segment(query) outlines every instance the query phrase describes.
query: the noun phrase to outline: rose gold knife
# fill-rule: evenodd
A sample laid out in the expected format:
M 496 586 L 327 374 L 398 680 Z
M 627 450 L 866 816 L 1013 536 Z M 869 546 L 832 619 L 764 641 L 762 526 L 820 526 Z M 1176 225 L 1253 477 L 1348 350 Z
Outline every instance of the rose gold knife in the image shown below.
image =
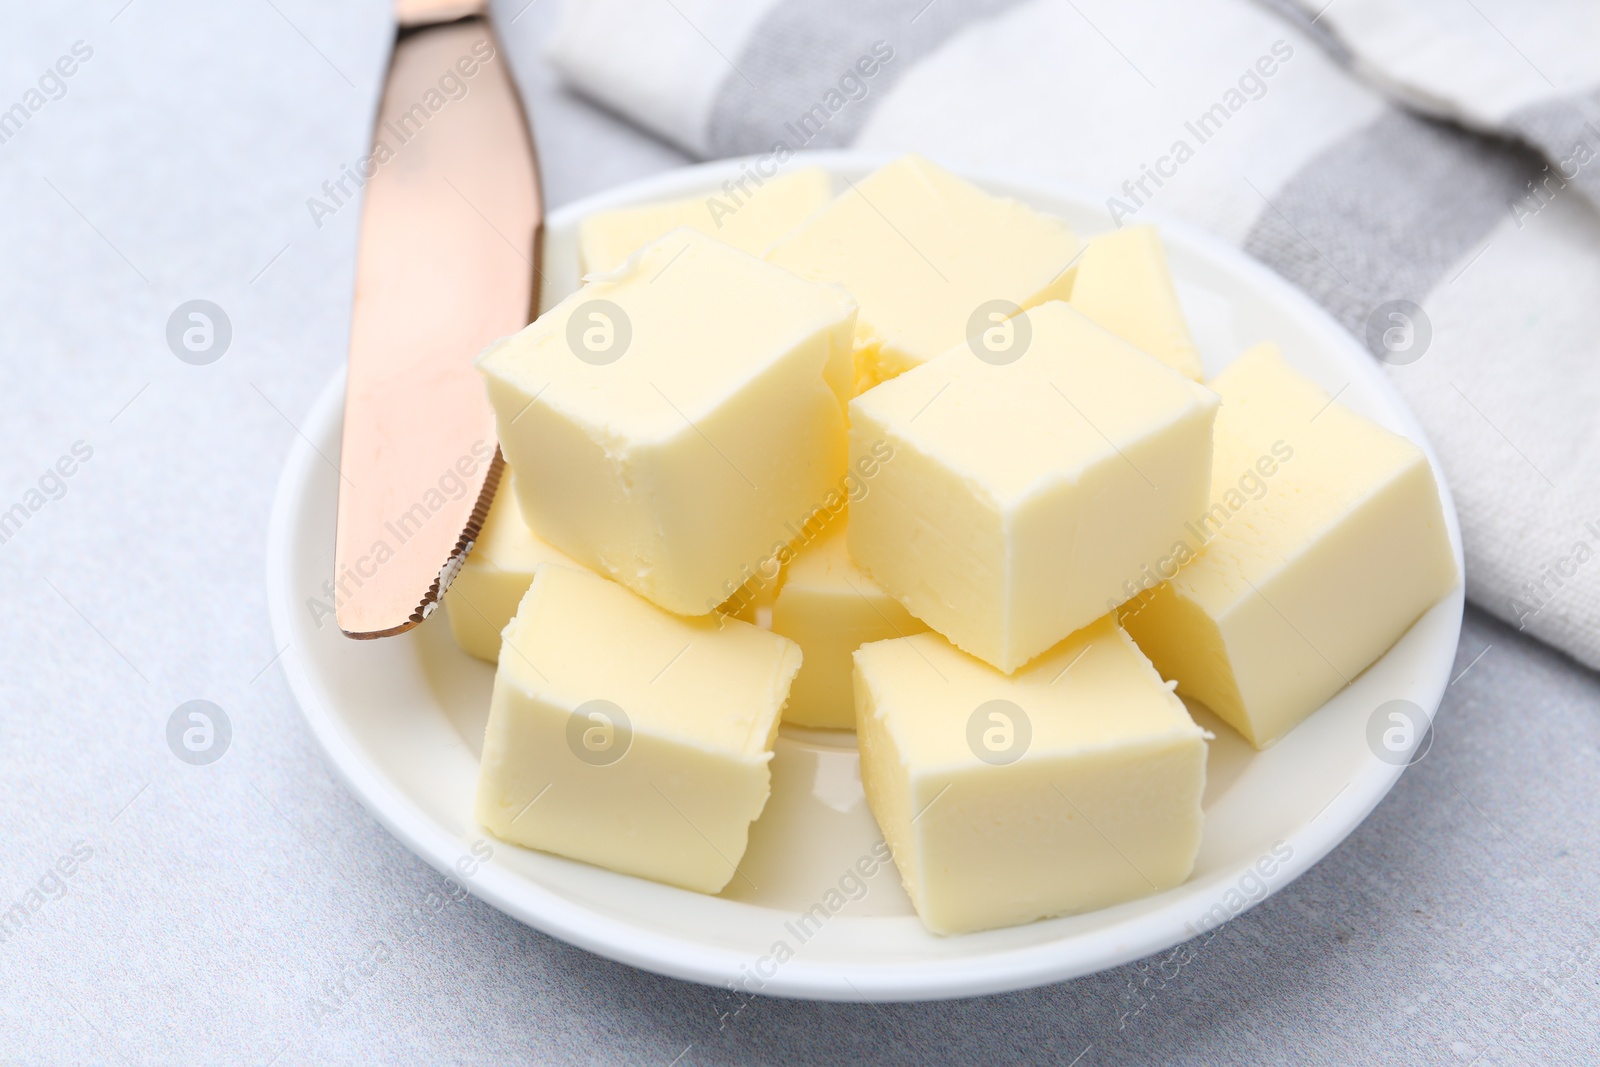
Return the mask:
M 334 579 L 337 622 L 351 638 L 381 638 L 408 630 L 434 611 L 478 534 L 502 468 L 491 407 L 472 361 L 487 343 L 527 325 L 536 303 L 542 205 L 531 139 L 514 82 L 487 18 L 484 0 L 396 0 L 398 31 L 370 153 L 357 169 L 365 189 L 352 319 L 340 472 Z

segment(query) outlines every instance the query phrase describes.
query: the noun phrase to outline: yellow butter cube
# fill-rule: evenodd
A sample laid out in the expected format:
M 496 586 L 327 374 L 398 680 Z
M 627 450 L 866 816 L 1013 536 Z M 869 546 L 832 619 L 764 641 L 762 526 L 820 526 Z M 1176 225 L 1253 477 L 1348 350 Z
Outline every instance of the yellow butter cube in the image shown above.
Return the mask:
M 1071 304 L 1095 322 L 1157 358 L 1195 382 L 1203 380 L 1203 368 L 1174 287 L 1161 241 L 1154 226 L 1135 225 L 1092 237 L 1079 261 L 1071 291 Z
M 578 230 L 580 269 L 584 274 L 613 269 L 639 248 L 680 227 L 690 227 L 756 256 L 828 203 L 832 196 L 829 174 L 815 166 L 779 174 L 756 187 L 752 182 L 704 197 L 692 197 L 600 212 L 581 220 Z
M 1189 876 L 1200 843 L 1206 760 L 1205 735 L 1142 654 L 1108 615 L 1083 629 L 1013 676 L 1002 675 L 930 633 L 865 645 L 854 655 L 862 781 L 871 807 L 923 923 L 937 934 L 963 933 L 1104 907 L 1177 886 Z
M 1344 407 L 1286 363 L 1270 343 L 1245 353 L 1212 382 L 1224 403 L 1216 421 L 1214 470 L 1209 509 L 1193 514 L 1186 538 L 1194 556 L 1169 580 L 1123 605 L 1124 624 L 1163 674 L 1178 681 L 1179 691 L 1204 703 L 1259 749 L 1282 737 L 1380 656 L 1458 580 L 1435 476 L 1418 446 Z
M 793 642 L 737 620 L 691 619 L 665 612 L 627 590 L 590 572 L 543 564 L 505 633 L 484 742 L 476 804 L 478 822 L 503 840 L 702 892 L 717 893 L 733 878 L 753 823 L 769 796 L 769 767 L 781 712 L 802 655 Z
M 865 497 L 851 505 L 848 538 L 852 558 L 915 616 L 968 652 L 1008 673 L 1122 602 L 1125 583 L 1180 538 L 1185 522 L 1204 506 L 1211 475 L 1211 429 L 1218 402 L 1214 394 L 1101 328 L 1062 302 L 1049 302 L 1008 321 L 1010 347 L 1005 353 L 963 345 L 854 399 L 850 406 L 852 461 L 865 457 L 880 440 L 893 448 Z
M 854 651 L 865 643 L 921 632 L 927 628 L 851 562 L 846 545 L 846 518 L 841 516 L 795 554 L 772 610 L 772 630 L 794 640 L 802 649 L 806 660 L 793 686 L 783 720 L 801 726 L 852 730 L 856 726 L 852 680 Z
M 532 581 L 538 564 L 551 563 L 582 569 L 581 565 L 534 534 L 523 520 L 516 499 L 512 472 L 505 470 L 476 543 L 444 597 L 454 640 L 464 652 L 493 663 L 498 660 L 502 633 Z M 749 622 L 758 622 L 762 607 L 770 612 L 778 582 L 752 582 L 717 610 Z
M 514 470 L 521 512 L 538 535 L 597 572 L 613 578 L 668 610 L 689 614 L 711 613 L 759 564 L 792 538 L 788 526 L 836 489 L 845 474 L 844 400 L 847 394 L 855 304 L 839 287 L 814 284 L 694 231 L 681 228 L 644 248 L 620 270 L 596 277 L 520 333 L 489 348 L 479 359 L 496 413 L 501 447 Z
M 791 549 L 785 545 L 782 557 L 776 556 L 764 561 L 754 569 L 754 573 L 727 598 L 716 610 L 720 613 L 770 629 L 772 611 L 786 575 L 786 562 Z
M 553 563 L 578 568 L 577 562 L 533 534 L 522 519 L 511 483 L 513 477 L 508 470 L 502 477 L 476 542 L 443 598 L 454 638 L 459 647 L 471 655 L 494 663 L 498 658 L 503 627 L 511 620 L 540 563 Z
M 1004 316 L 1049 299 L 1065 299 L 1069 281 L 1067 272 L 1083 243 L 1064 221 L 1039 213 L 1017 201 L 991 195 L 918 156 L 905 156 L 852 184 L 832 204 L 770 249 L 766 258 L 808 279 L 844 284 L 860 304 L 856 343 L 857 389 L 863 389 L 931 359 Z

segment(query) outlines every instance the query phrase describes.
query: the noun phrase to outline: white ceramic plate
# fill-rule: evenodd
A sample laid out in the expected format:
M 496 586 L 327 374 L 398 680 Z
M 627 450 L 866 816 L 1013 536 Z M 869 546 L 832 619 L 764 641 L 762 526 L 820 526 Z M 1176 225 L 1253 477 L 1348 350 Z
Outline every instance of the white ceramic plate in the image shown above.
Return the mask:
M 396 639 L 352 641 L 310 603 L 331 573 L 337 475 L 324 457 L 338 455 L 343 378 L 331 381 L 310 414 L 282 475 L 270 529 L 268 575 L 271 618 L 291 686 L 328 758 L 368 809 L 419 856 L 498 908 L 547 933 L 605 956 L 667 975 L 777 995 L 844 1000 L 916 999 L 974 995 L 1026 987 L 1098 971 L 1168 948 L 1259 901 L 1308 869 L 1354 829 L 1394 784 L 1403 768 L 1376 758 L 1367 741 L 1369 722 L 1381 703 L 1404 698 L 1432 715 L 1442 696 L 1458 640 L 1464 600 L 1460 587 L 1422 618 L 1391 651 L 1281 743 L 1260 754 L 1202 711 L 1198 717 L 1217 734 L 1209 759 L 1204 840 L 1191 878 L 1176 889 L 1103 911 L 948 939 L 926 933 L 889 866 L 859 893 L 846 873 L 880 838 L 861 789 L 853 735 L 784 728 L 773 765 L 773 797 L 753 830 L 740 877 L 719 897 L 703 896 L 489 839 L 472 818 L 474 784 L 492 677 L 492 668 L 457 651 L 442 617 Z M 1181 226 L 1162 223 L 1171 265 L 1210 375 L 1250 343 L 1275 338 L 1293 363 L 1350 406 L 1430 449 L 1422 432 L 1369 355 L 1307 297 L 1233 248 Z M 725 161 L 662 175 L 568 206 L 549 218 L 545 250 L 545 307 L 578 286 L 574 225 L 593 210 L 712 191 L 740 171 L 741 161 Z M 1110 228 L 1097 198 L 975 176 L 982 185 L 1065 218 L 1085 234 Z M 812 162 L 855 180 L 885 160 L 830 152 L 790 162 L 790 168 Z M 814 904 L 835 905 L 840 879 L 853 896 L 804 942 L 792 923 Z M 1461 558 L 1458 523 L 1447 491 L 1444 507 L 1459 567 Z

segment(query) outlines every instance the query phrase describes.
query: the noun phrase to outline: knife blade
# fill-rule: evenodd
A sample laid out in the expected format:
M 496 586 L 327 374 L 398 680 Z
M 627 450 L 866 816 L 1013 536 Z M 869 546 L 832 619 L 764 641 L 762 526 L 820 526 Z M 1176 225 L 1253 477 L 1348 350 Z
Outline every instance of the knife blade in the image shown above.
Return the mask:
M 352 319 L 340 470 L 334 576 L 336 616 L 341 631 L 353 638 L 380 638 L 409 630 L 433 612 L 479 533 L 502 470 L 492 409 L 472 361 L 487 343 L 525 327 L 535 310 L 542 209 L 536 162 L 526 118 L 506 60 L 491 28 L 483 0 L 396 0 L 398 30 L 374 133 L 372 153 L 357 168 L 365 180 Z

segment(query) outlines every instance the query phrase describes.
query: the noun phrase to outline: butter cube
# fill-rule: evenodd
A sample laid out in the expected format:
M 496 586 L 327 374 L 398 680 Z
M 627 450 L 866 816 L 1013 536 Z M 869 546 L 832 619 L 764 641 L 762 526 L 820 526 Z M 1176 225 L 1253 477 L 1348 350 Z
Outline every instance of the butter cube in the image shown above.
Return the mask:
M 922 158 L 909 154 L 854 183 L 825 209 L 770 249 L 767 259 L 811 280 L 842 283 L 861 305 L 856 330 L 856 385 L 859 391 L 927 361 L 963 341 L 974 329 L 987 330 L 1006 315 L 1049 299 L 1066 299 L 1070 279 L 1067 273 L 1083 243 L 1064 221 L 1039 213 L 1017 201 L 990 195 Z
M 544 563 L 537 574 L 504 638 L 484 743 L 476 805 L 478 822 L 500 839 L 701 892 L 718 893 L 733 876 L 746 847 L 749 828 L 769 797 L 769 769 L 780 713 L 802 656 L 793 642 L 743 622 L 674 616 L 593 573 Z
M 514 615 L 541 562 L 582 569 L 581 565 L 534 534 L 523 520 L 512 483 L 514 476 L 506 469 L 473 549 L 445 594 L 446 611 L 457 646 L 469 654 L 492 663 L 498 661 L 502 630 Z M 754 581 L 717 610 L 749 622 L 757 622 L 761 608 L 770 609 L 776 595 L 777 582 L 758 584 Z
M 1049 302 L 1012 319 L 1009 362 L 979 356 L 965 344 L 852 400 L 850 407 L 852 461 L 866 456 L 881 439 L 893 449 L 864 498 L 851 504 L 848 547 L 854 561 L 917 617 L 967 652 L 1009 673 L 1126 599 L 1123 586 L 1183 535 L 1185 522 L 1204 507 L 1211 474 L 1211 431 L 1217 396 L 1101 328 L 1062 302 Z
M 1101 326 L 1152 355 L 1195 382 L 1203 379 L 1202 365 L 1176 293 L 1160 238 L 1152 225 L 1127 226 L 1092 238 L 1077 265 L 1071 291 L 1071 304 Z
M 1195 513 L 1187 531 L 1185 561 L 1174 577 L 1123 605 L 1123 623 L 1165 677 L 1177 679 L 1179 691 L 1204 703 L 1259 749 L 1277 741 L 1385 652 L 1458 578 L 1435 478 L 1424 453 L 1409 441 L 1342 406 L 1285 362 L 1275 345 L 1265 344 L 1245 353 L 1212 382 L 1224 403 L 1217 419 L 1210 509 Z
M 518 605 L 532 581 L 536 567 L 543 562 L 579 567 L 571 558 L 533 534 L 522 519 L 511 482 L 513 477 L 507 470 L 496 491 L 477 540 L 444 598 L 453 637 L 460 648 L 473 656 L 495 663 L 501 647 L 501 632 L 514 615 Z
M 854 730 L 853 653 L 863 644 L 922 632 L 927 628 L 853 563 L 846 548 L 845 515 L 825 526 L 817 538 L 796 552 L 772 611 L 772 630 L 794 640 L 804 652 L 804 665 L 795 680 L 783 721 L 809 727 Z
M 514 471 L 521 512 L 535 533 L 579 561 L 674 612 L 708 614 L 789 536 L 787 524 L 810 512 L 843 481 L 846 445 L 844 413 L 855 306 L 843 289 L 811 283 L 690 229 L 680 229 L 647 246 L 622 269 L 595 277 L 520 333 L 489 348 L 479 359 L 496 413 L 501 446 Z
M 749 180 L 742 189 L 731 184 L 719 193 L 600 212 L 581 220 L 578 230 L 579 267 L 584 274 L 615 268 L 637 249 L 680 227 L 692 228 L 756 256 L 828 203 L 832 196 L 830 178 L 823 169 L 812 167 L 776 175 L 758 186 Z
M 780 553 L 762 562 L 745 582 L 732 592 L 716 610 L 721 613 L 770 629 L 772 611 L 786 575 L 786 562 L 793 550 L 785 545 Z
M 1106 615 L 1009 678 L 965 655 L 933 633 L 864 645 L 855 655 L 855 679 L 862 780 L 866 796 L 924 925 L 939 934 L 970 932 L 1104 907 L 1177 886 L 1189 876 L 1200 843 L 1207 748 L 1204 733 L 1126 634 Z

